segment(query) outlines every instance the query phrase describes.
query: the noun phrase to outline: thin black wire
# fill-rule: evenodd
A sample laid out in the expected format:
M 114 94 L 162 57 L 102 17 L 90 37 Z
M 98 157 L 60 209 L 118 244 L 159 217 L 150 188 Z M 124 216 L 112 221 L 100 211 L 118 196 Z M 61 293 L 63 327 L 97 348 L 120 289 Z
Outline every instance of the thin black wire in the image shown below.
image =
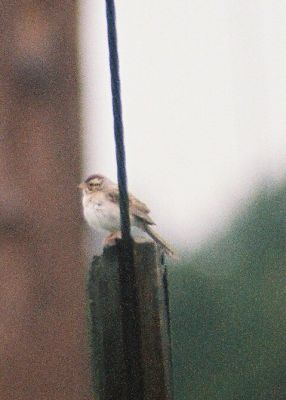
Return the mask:
M 114 126 L 114 134 L 116 147 L 117 171 L 120 200 L 120 208 L 122 241 L 117 244 L 118 253 L 119 293 L 121 314 L 122 332 L 122 340 L 124 357 L 125 373 L 124 393 L 118 394 L 118 399 L 139 400 L 143 400 L 144 387 L 141 340 L 141 327 L 134 261 L 133 244 L 130 233 L 129 202 L 128 198 L 123 128 L 121 99 L 120 92 L 119 64 L 117 46 L 116 21 L 115 8 L 113 0 L 106 0 L 106 10 L 111 78 Z
M 121 91 L 119 71 L 119 62 L 117 46 L 116 18 L 114 2 L 113 0 L 106 0 L 106 12 L 108 33 L 109 55 L 110 66 L 113 109 L 114 127 L 114 133 L 116 148 L 117 168 L 117 172 L 120 200 L 121 229 L 123 241 L 127 242 L 131 240 L 130 229 L 129 204 L 127 185 L 126 163 L 125 158 L 124 136 L 124 132 L 122 116 Z

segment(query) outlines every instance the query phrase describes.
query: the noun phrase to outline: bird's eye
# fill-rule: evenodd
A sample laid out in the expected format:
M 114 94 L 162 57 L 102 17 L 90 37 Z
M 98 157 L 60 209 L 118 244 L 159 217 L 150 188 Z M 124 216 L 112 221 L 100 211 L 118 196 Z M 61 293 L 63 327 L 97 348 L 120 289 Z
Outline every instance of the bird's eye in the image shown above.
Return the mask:
M 97 187 L 99 187 L 100 183 L 98 182 L 91 182 L 93 183 L 89 183 L 89 189 L 92 190 Z

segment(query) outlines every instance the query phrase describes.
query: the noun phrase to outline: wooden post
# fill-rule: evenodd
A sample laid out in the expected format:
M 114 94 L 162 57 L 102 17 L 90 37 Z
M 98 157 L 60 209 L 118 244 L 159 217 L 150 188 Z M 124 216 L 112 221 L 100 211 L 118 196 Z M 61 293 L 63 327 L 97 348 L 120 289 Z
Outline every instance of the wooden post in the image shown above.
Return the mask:
M 144 400 L 168 400 L 172 399 L 171 370 L 171 355 L 168 304 L 168 296 L 166 282 L 166 268 L 161 261 L 161 257 L 154 243 L 135 241 L 134 246 L 135 280 L 134 287 L 137 299 L 137 310 L 133 310 L 138 319 L 140 344 L 133 354 L 128 354 L 129 349 L 125 345 L 125 333 L 124 326 L 127 322 L 123 314 L 126 306 L 122 301 L 126 294 L 121 292 L 123 288 L 118 259 L 120 252 L 120 241 L 117 245 L 105 249 L 102 257 L 96 257 L 91 266 L 88 285 L 89 290 L 92 343 L 93 376 L 95 385 L 95 391 L 100 400 L 128 400 L 140 397 Z M 141 373 L 140 394 L 136 393 L 136 386 L 130 380 L 130 374 L 127 373 L 126 364 L 128 357 L 134 357 L 137 361 L 138 374 Z

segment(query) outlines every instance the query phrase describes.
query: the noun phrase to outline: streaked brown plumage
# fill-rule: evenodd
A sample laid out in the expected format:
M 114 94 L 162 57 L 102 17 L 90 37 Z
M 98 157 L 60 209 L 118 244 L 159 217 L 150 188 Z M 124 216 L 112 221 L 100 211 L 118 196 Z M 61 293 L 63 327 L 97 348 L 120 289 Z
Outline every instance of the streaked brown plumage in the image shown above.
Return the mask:
M 106 238 L 106 242 L 114 239 L 120 237 L 120 222 L 119 199 L 119 193 L 118 186 L 112 181 L 100 174 L 90 175 L 79 187 L 83 193 L 82 201 L 84 214 L 86 220 L 90 226 L 96 229 L 109 231 L 110 235 Z M 151 227 L 155 223 L 150 216 L 150 209 L 133 195 L 129 192 L 129 202 L 130 220 L 131 226 L 135 226 L 148 234 L 153 240 L 159 244 L 169 256 L 175 257 L 175 253 L 171 248 Z

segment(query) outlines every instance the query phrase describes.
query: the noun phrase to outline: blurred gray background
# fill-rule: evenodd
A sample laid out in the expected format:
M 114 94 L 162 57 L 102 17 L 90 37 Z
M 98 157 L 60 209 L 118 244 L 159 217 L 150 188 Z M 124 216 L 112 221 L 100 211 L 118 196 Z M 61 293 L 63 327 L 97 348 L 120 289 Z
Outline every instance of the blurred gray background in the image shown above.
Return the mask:
M 286 30 L 286 6 L 282 1 L 255 0 L 250 2 L 243 0 L 190 1 L 186 0 L 175 1 L 169 0 L 146 1 L 123 0 L 117 2 L 117 18 L 128 173 L 129 189 L 149 204 L 161 232 L 179 247 L 195 248 L 207 236 L 221 228 L 238 207 L 255 189 L 258 184 L 270 178 L 280 179 L 285 176 L 286 158 L 286 113 L 286 54 L 285 50 Z M 82 0 L 80 4 L 80 52 L 82 96 L 84 175 L 98 171 L 116 179 L 106 29 L 104 1 L 98 0 Z

